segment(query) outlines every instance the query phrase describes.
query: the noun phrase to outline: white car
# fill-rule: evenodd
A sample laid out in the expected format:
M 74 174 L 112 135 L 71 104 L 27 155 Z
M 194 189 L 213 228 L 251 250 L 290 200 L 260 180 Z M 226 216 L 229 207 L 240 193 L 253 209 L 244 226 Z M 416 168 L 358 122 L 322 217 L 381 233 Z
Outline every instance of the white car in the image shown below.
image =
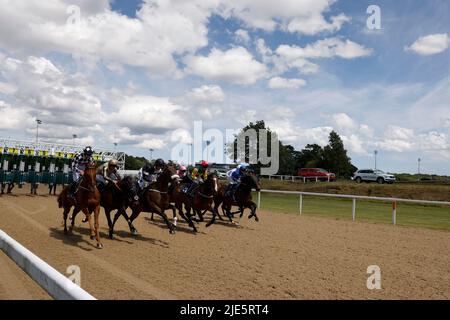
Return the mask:
M 352 178 L 355 182 L 360 183 L 364 181 L 365 182 L 376 182 L 380 184 L 387 183 L 393 184 L 396 180 L 395 176 L 391 174 L 386 173 L 380 170 L 367 169 L 363 169 L 355 172 Z
M 226 181 L 227 177 L 227 173 L 225 172 L 218 171 L 219 179 L 225 179 Z

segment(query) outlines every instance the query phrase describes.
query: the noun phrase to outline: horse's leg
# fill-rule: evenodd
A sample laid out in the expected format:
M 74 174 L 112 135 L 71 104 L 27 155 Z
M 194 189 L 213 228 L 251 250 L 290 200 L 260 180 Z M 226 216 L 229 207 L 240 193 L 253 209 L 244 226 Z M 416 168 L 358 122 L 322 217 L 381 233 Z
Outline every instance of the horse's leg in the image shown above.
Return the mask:
M 124 217 L 128 224 L 130 231 L 132 235 L 138 235 L 138 231 L 137 230 L 132 223 L 132 222 L 128 216 L 126 212 L 126 208 L 125 207 L 121 207 L 123 208 L 119 209 L 118 214 L 120 211 L 120 214 Z M 115 221 L 116 221 L 118 217 L 116 218 L 115 216 Z
M 250 207 L 249 207 L 251 211 L 251 213 L 248 218 L 250 219 L 251 218 L 254 216 L 255 217 L 255 221 L 259 222 L 259 219 L 256 213 L 257 207 L 257 205 L 253 202 L 251 202 Z
M 132 209 L 132 213 L 129 219 L 130 223 L 132 224 L 135 219 L 140 215 L 141 211 L 141 210 Z
M 195 214 L 196 213 L 199 218 L 199 222 L 204 222 L 204 218 L 203 215 L 201 211 L 201 209 L 194 209 Z
M 152 211 L 151 216 L 151 221 L 154 221 L 154 214 Z
M 75 219 L 77 215 L 80 211 L 81 210 L 77 207 L 74 207 L 72 214 L 71 221 L 71 225 L 69 229 L 69 232 L 72 233 L 73 231 L 74 226 L 75 222 Z M 69 210 L 70 212 L 70 209 Z
M 111 217 L 110 215 L 112 210 L 110 208 L 104 207 L 105 212 L 105 216 L 106 216 L 109 229 L 111 229 L 112 224 Z
M 174 234 L 175 233 L 174 226 L 168 219 L 166 215 L 162 209 L 160 207 L 153 203 L 150 203 L 149 206 L 150 211 L 153 212 L 154 212 L 162 217 L 167 226 L 168 226 L 170 234 Z
M 240 206 L 240 217 L 241 219 L 244 213 L 244 209 L 246 209 L 242 206 Z
M 103 247 L 103 245 L 100 240 L 100 203 L 94 210 L 94 220 L 95 234 L 95 238 L 97 241 L 97 249 L 102 249 Z
M 100 240 L 99 229 L 99 219 L 100 209 L 100 205 L 98 205 L 94 210 L 95 229 L 95 236 L 97 243 L 97 248 L 99 249 L 103 248 L 103 246 Z
M 177 220 L 176 209 L 174 205 L 173 204 L 169 204 L 169 207 L 168 208 L 172 210 L 173 216 L 173 221 L 174 221 L 173 223 L 176 228 L 177 224 Z
M 208 227 L 215 223 L 216 216 L 218 212 L 216 209 L 217 208 L 217 204 L 214 209 L 213 211 L 212 209 L 212 217 L 210 221 L 206 224 L 206 227 Z
M 220 220 L 223 221 L 224 221 L 224 220 L 220 214 L 218 210 L 218 208 L 217 210 L 215 206 L 214 209 L 215 211 L 216 209 L 216 213 Z
M 109 229 L 109 238 L 112 239 L 113 237 L 113 222 L 111 220 L 111 209 L 106 207 L 104 207 L 105 213 L 106 216 Z
M 114 218 L 112 223 L 112 227 L 110 230 L 110 237 L 112 237 L 114 230 L 114 228 L 115 224 L 120 216 L 123 216 L 126 221 L 127 221 L 130 231 L 133 235 L 137 235 L 138 234 L 136 229 L 135 229 L 126 212 L 126 210 L 124 207 L 120 207 L 122 208 L 119 208 L 114 216 Z
M 67 234 L 67 220 L 68 214 L 70 210 L 70 207 L 68 210 L 67 207 L 64 207 L 63 217 L 64 221 L 64 234 Z
M 229 220 L 232 224 L 236 224 L 237 223 L 233 220 L 233 216 L 231 212 L 232 206 L 231 204 L 227 204 L 224 208 L 224 204 L 223 203 L 222 208 L 226 210 L 225 211 L 226 214 L 229 219 Z
M 95 233 L 94 226 L 92 221 L 92 217 L 91 213 L 88 208 L 87 209 L 86 207 L 82 210 L 85 215 L 85 216 L 89 223 L 90 231 L 90 239 L 93 240 L 95 239 Z
M 223 209 L 223 199 L 221 198 L 216 198 L 214 201 L 214 208 L 212 211 L 212 217 L 210 221 L 206 224 L 206 227 L 208 227 L 214 223 L 215 223 L 216 217 L 217 216 L 219 216 L 219 219 L 223 221 L 219 213 L 218 207 L 222 205 L 222 211 Z
M 177 205 L 177 208 L 180 215 L 188 224 L 193 230 L 195 232 L 197 232 L 197 229 L 190 216 L 189 215 L 185 215 L 182 210 L 182 203 L 181 205 Z
M 190 203 L 189 204 L 185 204 L 186 214 L 191 220 L 197 222 L 201 222 L 202 220 L 196 217 L 198 215 L 197 210 L 192 207 Z M 191 215 L 191 211 L 192 209 L 192 213 Z

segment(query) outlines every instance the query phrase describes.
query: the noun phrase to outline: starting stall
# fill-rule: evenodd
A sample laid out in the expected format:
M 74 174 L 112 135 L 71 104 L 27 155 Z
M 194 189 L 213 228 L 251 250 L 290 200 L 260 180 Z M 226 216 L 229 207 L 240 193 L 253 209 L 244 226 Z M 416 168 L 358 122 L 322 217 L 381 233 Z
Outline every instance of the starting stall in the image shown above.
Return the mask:
M 5 139 L 0 139 L 0 181 L 1 193 L 11 193 L 15 186 L 22 189 L 25 184 L 30 184 L 30 193 L 36 195 L 39 186 L 44 185 L 48 186 L 48 194 L 56 194 L 56 190 L 57 186 L 64 187 L 72 183 L 72 177 L 71 166 L 74 156 L 83 150 L 83 146 L 77 146 L 49 143 L 37 143 L 24 141 Z M 124 170 L 125 164 L 125 154 L 121 152 L 111 151 L 103 149 L 95 148 L 94 160 L 100 164 L 108 161 L 113 158 L 119 161 L 119 170 Z

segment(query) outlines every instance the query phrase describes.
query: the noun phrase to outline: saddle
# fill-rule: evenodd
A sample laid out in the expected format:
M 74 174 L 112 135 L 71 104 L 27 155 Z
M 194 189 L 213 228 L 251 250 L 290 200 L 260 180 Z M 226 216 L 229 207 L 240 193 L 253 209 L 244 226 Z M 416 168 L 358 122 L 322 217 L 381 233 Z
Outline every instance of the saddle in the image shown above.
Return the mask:
M 181 188 L 181 192 L 192 198 L 194 198 L 195 194 L 195 191 L 198 189 L 199 185 L 194 182 L 189 182 L 191 183 L 187 183 Z

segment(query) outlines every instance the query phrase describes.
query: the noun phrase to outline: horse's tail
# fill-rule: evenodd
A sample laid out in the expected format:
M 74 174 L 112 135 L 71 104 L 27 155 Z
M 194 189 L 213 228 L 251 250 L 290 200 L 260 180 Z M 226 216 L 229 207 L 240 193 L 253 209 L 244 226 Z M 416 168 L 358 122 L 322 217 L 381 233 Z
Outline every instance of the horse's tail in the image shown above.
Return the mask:
M 58 196 L 57 200 L 59 208 L 62 208 L 63 206 L 63 192 L 61 192 Z

